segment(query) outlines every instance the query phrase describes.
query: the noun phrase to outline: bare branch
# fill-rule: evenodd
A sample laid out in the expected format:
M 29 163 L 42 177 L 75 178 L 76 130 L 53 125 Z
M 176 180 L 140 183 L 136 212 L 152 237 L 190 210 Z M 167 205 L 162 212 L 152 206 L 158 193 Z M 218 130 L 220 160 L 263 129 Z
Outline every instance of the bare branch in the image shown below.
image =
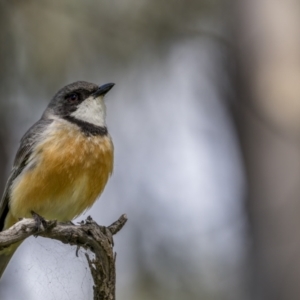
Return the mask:
M 22 241 L 31 235 L 54 239 L 58 240 L 64 243 L 77 246 L 76 255 L 80 247 L 90 251 L 94 254 L 92 258 L 86 253 L 87 260 L 94 280 L 94 300 L 115 300 L 115 254 L 113 251 L 113 235 L 122 229 L 127 220 L 127 216 L 123 214 L 120 218 L 108 227 L 100 226 L 89 217 L 78 225 L 46 220 L 42 220 L 41 225 L 37 231 L 36 221 L 33 219 L 23 219 L 8 229 L 0 233 L 0 250 L 13 244 Z

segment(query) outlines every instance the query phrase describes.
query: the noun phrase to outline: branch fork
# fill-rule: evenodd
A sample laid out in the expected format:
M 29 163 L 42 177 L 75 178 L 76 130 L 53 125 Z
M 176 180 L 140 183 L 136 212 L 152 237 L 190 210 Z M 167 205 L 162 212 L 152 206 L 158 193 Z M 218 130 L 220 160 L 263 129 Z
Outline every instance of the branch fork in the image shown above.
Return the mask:
M 85 254 L 94 282 L 94 300 L 115 300 L 115 285 L 116 281 L 115 268 L 115 261 L 116 255 L 113 251 L 114 242 L 112 237 L 123 228 L 128 218 L 124 213 L 119 219 L 107 227 L 98 225 L 90 216 L 85 220 L 76 225 L 70 222 L 66 223 L 43 219 L 37 215 L 33 215 L 35 219 L 23 219 L 18 222 L 8 229 L 0 233 L 0 250 L 1 250 L 17 242 L 21 242 L 31 235 L 54 239 L 58 240 L 64 243 L 77 246 L 76 253 L 78 257 L 78 251 L 80 247 L 90 251 L 94 254 L 92 258 L 86 252 Z M 36 216 L 42 219 L 38 222 Z

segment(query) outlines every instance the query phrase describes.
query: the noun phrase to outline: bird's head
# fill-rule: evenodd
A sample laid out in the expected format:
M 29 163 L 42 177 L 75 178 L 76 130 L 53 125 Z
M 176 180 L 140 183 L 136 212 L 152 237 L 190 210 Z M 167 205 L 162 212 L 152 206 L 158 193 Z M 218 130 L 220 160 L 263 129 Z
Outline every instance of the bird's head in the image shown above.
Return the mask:
M 82 81 L 78 81 L 64 87 L 58 91 L 49 104 L 44 114 L 45 117 L 50 117 L 71 118 L 98 126 L 105 126 L 106 112 L 106 107 L 104 101 L 104 96 L 114 85 L 114 83 L 109 83 L 99 86 L 95 84 Z

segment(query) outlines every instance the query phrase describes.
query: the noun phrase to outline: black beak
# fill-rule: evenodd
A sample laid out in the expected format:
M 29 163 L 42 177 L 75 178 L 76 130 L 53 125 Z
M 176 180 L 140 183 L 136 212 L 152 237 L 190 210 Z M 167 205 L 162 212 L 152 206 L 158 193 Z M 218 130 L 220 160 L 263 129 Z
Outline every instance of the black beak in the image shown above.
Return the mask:
M 99 87 L 97 91 L 93 94 L 93 97 L 96 98 L 100 96 L 104 96 L 108 91 L 112 89 L 112 87 L 116 84 L 112 83 L 109 83 L 105 84 Z

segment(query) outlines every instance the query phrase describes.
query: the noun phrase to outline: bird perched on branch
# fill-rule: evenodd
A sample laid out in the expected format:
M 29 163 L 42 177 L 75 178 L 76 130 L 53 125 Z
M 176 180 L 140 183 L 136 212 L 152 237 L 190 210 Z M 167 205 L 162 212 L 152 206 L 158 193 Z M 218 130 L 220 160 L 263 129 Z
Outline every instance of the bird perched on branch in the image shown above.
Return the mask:
M 21 218 L 30 217 L 33 212 L 47 219 L 53 219 L 61 221 L 70 221 L 92 205 L 103 190 L 113 169 L 113 144 L 106 126 L 106 109 L 103 97 L 115 84 L 109 83 L 101 86 L 91 83 L 80 81 L 68 85 L 58 91 L 49 104 L 39 121 L 32 126 L 22 138 L 16 155 L 15 160 L 0 203 L 0 231 L 7 229 Z M 1 277 L 9 261 L 19 244 L 15 244 L 0 251 L 0 277 Z

